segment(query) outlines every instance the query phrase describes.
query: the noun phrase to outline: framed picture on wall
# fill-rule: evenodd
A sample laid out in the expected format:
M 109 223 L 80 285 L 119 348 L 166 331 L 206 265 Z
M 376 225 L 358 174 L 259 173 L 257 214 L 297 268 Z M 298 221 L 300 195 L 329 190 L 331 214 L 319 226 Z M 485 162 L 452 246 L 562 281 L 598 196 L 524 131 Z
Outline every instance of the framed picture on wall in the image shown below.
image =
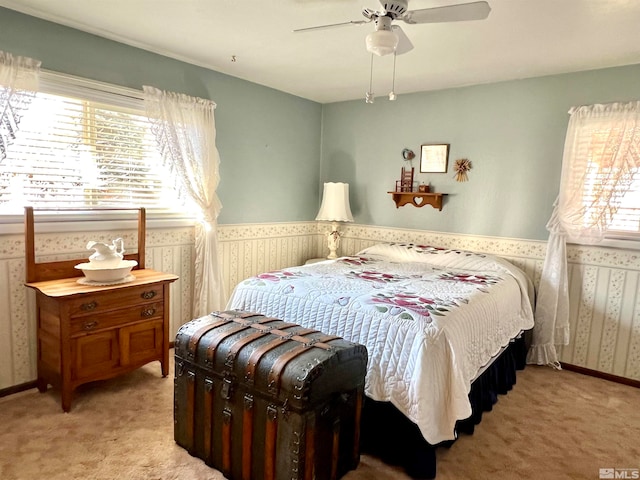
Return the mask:
M 421 173 L 447 173 L 448 162 L 449 144 L 423 144 L 421 147 L 420 170 Z

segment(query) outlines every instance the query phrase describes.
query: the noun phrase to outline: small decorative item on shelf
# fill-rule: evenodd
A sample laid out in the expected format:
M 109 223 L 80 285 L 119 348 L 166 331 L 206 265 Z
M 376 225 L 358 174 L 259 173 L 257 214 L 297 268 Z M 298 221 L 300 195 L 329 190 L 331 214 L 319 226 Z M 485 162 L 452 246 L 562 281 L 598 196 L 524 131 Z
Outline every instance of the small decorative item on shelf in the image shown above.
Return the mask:
M 454 168 L 456 173 L 455 176 L 456 181 L 461 182 L 468 181 L 468 177 L 467 172 L 472 169 L 472 164 L 470 160 L 466 159 L 459 159 L 455 161 L 455 166 Z
M 430 186 L 427 184 L 421 183 L 418 188 L 418 192 L 423 193 L 429 193 L 430 191 Z
M 399 192 L 412 192 L 413 188 L 414 168 L 409 169 L 402 166 L 401 175 L 401 179 L 398 181 L 396 181 L 396 186 L 395 190 Z

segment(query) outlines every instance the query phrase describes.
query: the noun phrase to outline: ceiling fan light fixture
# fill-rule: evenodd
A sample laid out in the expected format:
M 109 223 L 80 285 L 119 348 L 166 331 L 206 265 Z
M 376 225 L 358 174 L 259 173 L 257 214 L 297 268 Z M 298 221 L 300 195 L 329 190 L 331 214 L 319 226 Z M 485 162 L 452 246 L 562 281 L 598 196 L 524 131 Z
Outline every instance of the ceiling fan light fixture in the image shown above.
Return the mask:
M 367 35 L 365 40 L 366 44 L 366 50 L 379 56 L 382 56 L 394 53 L 398 45 L 399 40 L 397 35 L 392 30 L 377 30 Z

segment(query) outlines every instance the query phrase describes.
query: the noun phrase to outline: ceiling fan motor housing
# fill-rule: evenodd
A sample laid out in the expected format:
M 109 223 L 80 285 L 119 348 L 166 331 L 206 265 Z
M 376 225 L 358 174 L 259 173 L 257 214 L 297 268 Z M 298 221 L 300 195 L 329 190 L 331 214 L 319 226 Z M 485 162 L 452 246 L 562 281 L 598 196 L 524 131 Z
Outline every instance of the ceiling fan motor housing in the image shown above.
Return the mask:
M 376 20 L 386 17 L 392 20 L 402 17 L 407 12 L 408 4 L 408 0 L 394 0 L 396 1 L 382 2 L 380 4 L 384 7 L 382 11 L 378 11 L 365 7 L 362 11 L 363 16 L 370 20 Z
M 378 31 L 391 31 L 391 18 L 390 18 L 386 16 L 381 16 L 383 17 L 375 17 L 375 30 Z
M 384 9 L 384 15 L 385 15 L 395 20 L 399 17 L 403 16 L 406 12 L 408 7 L 408 0 L 395 0 L 393 1 L 380 1 Z

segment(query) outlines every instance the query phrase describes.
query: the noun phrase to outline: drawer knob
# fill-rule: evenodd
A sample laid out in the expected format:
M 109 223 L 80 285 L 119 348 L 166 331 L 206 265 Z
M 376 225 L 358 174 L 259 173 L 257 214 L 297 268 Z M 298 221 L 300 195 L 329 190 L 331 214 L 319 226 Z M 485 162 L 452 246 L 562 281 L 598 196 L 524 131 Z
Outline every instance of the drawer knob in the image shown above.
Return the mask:
M 89 322 L 85 322 L 83 325 L 83 329 L 89 331 L 87 330 L 91 330 L 98 326 L 98 321 L 91 321 Z
M 156 310 L 153 308 L 147 308 L 142 311 L 141 314 L 142 317 L 150 317 L 154 315 Z
M 141 294 L 141 297 L 144 299 L 151 299 L 155 297 L 156 295 L 156 291 L 152 290 L 153 291 L 146 291 Z
M 89 303 L 85 303 L 80 305 L 80 309 L 84 311 L 90 311 L 95 309 L 98 305 L 96 301 L 93 301 Z

